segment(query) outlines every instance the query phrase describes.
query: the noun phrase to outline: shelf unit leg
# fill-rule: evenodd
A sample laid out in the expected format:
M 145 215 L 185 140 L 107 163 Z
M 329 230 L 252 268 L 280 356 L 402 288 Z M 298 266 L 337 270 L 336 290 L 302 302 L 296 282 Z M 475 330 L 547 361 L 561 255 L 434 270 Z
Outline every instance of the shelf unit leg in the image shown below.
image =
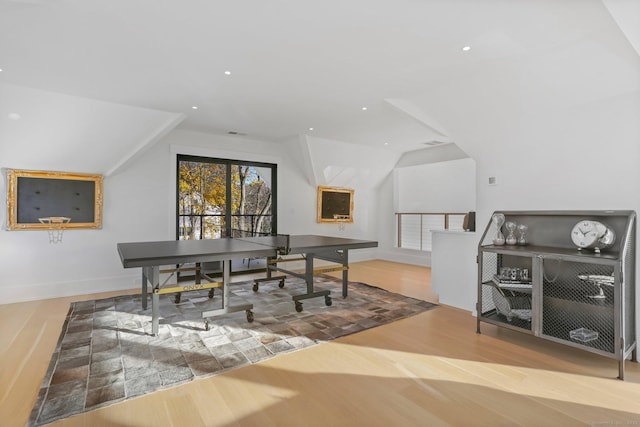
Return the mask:
M 624 380 L 624 372 L 625 374 L 624 363 L 625 363 L 624 359 L 620 360 L 619 361 L 619 372 L 618 379 L 623 380 Z

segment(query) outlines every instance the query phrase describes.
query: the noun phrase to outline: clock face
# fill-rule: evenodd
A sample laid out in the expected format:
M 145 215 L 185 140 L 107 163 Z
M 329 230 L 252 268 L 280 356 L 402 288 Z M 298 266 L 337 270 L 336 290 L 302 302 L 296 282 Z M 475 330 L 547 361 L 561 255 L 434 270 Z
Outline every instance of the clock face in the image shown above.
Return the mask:
M 598 239 L 600 234 L 598 228 L 598 223 L 594 221 L 584 220 L 577 223 L 573 228 L 571 234 L 571 238 L 573 242 L 577 247 L 582 248 L 587 248 L 592 246 L 596 243 Z

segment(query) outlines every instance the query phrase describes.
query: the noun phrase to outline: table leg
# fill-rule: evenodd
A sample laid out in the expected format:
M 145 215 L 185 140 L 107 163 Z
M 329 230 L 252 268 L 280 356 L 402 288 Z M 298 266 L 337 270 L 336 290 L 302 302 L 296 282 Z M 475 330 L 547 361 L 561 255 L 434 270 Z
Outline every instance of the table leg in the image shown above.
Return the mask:
M 248 303 L 230 306 L 230 298 L 231 292 L 230 288 L 231 284 L 230 276 L 231 268 L 231 260 L 223 260 L 223 281 L 222 304 L 222 308 L 203 312 L 202 316 L 205 320 L 205 329 L 208 329 L 208 318 L 210 317 L 241 311 L 246 311 L 247 321 L 250 322 L 254 321 L 252 311 L 253 305 Z
M 159 294 L 155 292 L 152 295 L 152 335 L 155 336 L 158 334 L 159 326 Z
M 277 258 L 275 257 L 270 257 L 266 258 L 266 266 L 267 264 L 266 272 L 266 278 L 269 279 L 271 278 L 272 274 L 272 265 L 270 261 L 274 260 Z
M 307 254 L 305 262 L 305 279 L 307 287 L 307 293 L 311 295 L 314 291 L 314 259 L 313 254 Z
M 141 291 L 142 305 L 142 309 L 145 310 L 147 309 L 147 278 L 145 270 L 146 270 L 146 267 L 143 267 L 142 270 Z
M 227 308 L 227 304 L 229 300 L 230 296 L 230 280 L 231 260 L 223 260 L 223 289 L 222 304 L 222 308 L 226 310 Z
M 348 259 L 348 250 L 344 248 L 342 264 L 345 268 L 342 273 L 342 295 L 345 299 L 348 295 L 348 268 L 349 264 Z
M 159 270 L 159 266 L 143 267 L 143 275 L 146 276 L 146 280 L 143 286 L 143 308 L 146 309 L 147 289 L 148 283 L 151 284 L 152 290 L 152 335 L 157 335 L 159 327 L 159 295 L 157 292 L 160 286 L 159 281 L 160 277 Z

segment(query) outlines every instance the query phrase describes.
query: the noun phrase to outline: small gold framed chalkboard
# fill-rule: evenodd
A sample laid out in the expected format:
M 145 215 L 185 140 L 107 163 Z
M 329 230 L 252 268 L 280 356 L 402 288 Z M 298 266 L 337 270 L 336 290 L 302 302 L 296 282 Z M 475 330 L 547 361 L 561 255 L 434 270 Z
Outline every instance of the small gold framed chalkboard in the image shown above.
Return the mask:
M 29 230 L 48 229 L 49 225 L 41 222 L 39 218 L 58 217 L 70 218 L 69 222 L 62 225 L 64 229 L 93 229 L 102 228 L 103 183 L 103 175 L 94 175 L 74 173 L 7 169 L 7 203 L 8 213 L 7 229 L 12 230 Z
M 319 186 L 317 198 L 317 222 L 342 222 L 353 223 L 353 202 L 354 190 L 350 189 L 331 187 L 327 187 Z

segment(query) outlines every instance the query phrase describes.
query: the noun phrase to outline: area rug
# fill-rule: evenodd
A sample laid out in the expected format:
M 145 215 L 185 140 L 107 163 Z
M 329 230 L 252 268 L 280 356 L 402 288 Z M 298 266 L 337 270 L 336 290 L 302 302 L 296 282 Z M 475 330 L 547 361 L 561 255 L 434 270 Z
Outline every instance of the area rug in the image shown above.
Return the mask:
M 211 318 L 206 331 L 201 312 L 220 308 L 222 291 L 218 290 L 210 300 L 206 290 L 183 293 L 180 304 L 176 304 L 173 295 L 160 295 L 160 328 L 157 336 L 151 336 L 151 309 L 141 310 L 141 295 L 130 295 L 98 300 L 72 303 L 31 415 L 28 425 L 36 426 L 152 392 L 247 365 L 421 313 L 437 305 L 390 292 L 366 284 L 349 282 L 349 297 L 341 298 L 341 281 L 326 276 L 316 278 L 316 289 L 331 289 L 333 304 L 326 307 L 324 298 L 304 299 L 302 312 L 296 312 L 291 296 L 306 293 L 306 286 L 303 280 L 288 278 L 284 288 L 278 288 L 278 282 L 261 283 L 258 292 L 252 291 L 253 281 L 231 285 L 231 304 L 253 303 L 254 322 L 249 323 L 244 311 Z

